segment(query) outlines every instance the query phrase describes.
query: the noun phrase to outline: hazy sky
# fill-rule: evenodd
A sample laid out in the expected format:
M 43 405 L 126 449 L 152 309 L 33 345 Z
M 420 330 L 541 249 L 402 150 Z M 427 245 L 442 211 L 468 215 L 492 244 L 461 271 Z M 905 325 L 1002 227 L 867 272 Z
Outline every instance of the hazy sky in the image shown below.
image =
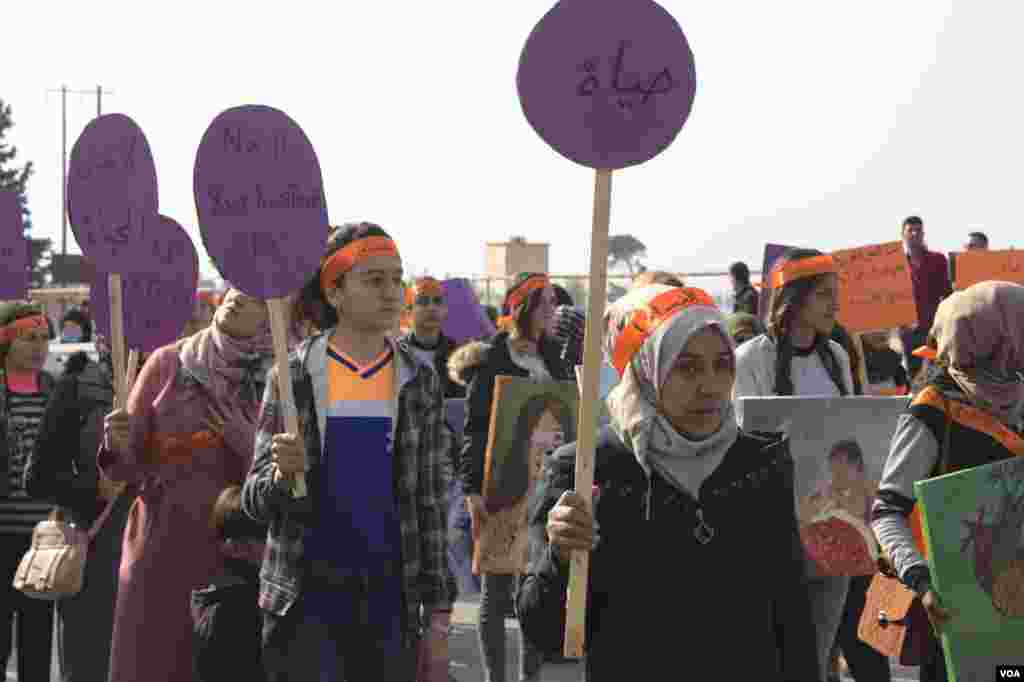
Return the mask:
M 396 236 L 409 270 L 439 274 L 483 272 L 483 242 L 518 235 L 551 242 L 552 272 L 583 272 L 588 266 L 593 173 L 558 156 L 528 126 L 517 101 L 515 75 L 520 48 L 552 0 L 309 2 L 40 2 L 5 3 L 0 97 L 13 106 L 16 126 L 10 138 L 37 167 L 28 189 L 36 236 L 50 236 L 60 249 L 60 98 L 46 89 L 105 87 L 104 111 L 130 114 L 145 131 L 158 165 L 161 211 L 185 225 L 200 248 L 192 193 L 195 148 L 209 123 L 221 110 L 244 103 L 261 103 L 283 109 L 302 126 L 319 152 L 332 224 L 359 218 L 380 223 Z M 905 214 L 923 214 L 930 244 L 942 250 L 958 249 L 971 226 L 987 230 L 994 248 L 1011 246 L 1021 221 L 1020 190 L 1024 104 L 1020 83 L 1022 4 L 996 0 L 893 0 L 846 3 L 795 0 L 663 0 L 662 4 L 680 21 L 694 52 L 699 83 L 692 116 L 672 148 L 647 164 L 615 174 L 611 233 L 632 232 L 649 246 L 651 264 L 686 271 L 722 269 L 736 258 L 759 264 L 765 240 L 830 249 L 895 239 Z M 95 96 L 69 96 L 69 148 L 95 111 Z

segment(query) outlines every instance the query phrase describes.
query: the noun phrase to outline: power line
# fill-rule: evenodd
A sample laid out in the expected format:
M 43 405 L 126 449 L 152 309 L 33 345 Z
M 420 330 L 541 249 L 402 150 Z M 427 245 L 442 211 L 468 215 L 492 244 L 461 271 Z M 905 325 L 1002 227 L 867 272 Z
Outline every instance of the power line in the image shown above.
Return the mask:
M 67 232 L 68 224 L 66 195 L 67 187 L 67 94 L 86 95 L 96 94 L 96 117 L 102 116 L 102 95 L 107 94 L 113 94 L 113 91 L 105 90 L 99 85 L 93 90 L 70 90 L 65 84 L 59 89 L 47 90 L 47 93 L 61 93 L 62 127 L 62 176 L 61 199 L 62 233 L 62 243 L 61 252 L 62 256 L 67 256 Z

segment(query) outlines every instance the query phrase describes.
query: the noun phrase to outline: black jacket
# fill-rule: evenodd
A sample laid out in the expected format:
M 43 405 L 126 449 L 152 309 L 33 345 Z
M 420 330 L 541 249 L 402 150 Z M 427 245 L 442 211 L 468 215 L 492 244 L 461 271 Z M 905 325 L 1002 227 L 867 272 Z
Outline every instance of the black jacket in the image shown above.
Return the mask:
M 747 313 L 758 317 L 759 299 L 759 292 L 751 285 L 749 284 L 735 294 L 734 305 L 734 312 L 739 313 Z
M 460 398 L 465 398 L 465 388 L 451 378 L 448 371 L 448 363 L 451 356 L 457 347 L 454 341 L 442 333 L 439 338 L 437 346 L 429 349 L 417 341 L 413 332 L 409 332 L 402 339 L 412 348 L 418 348 L 435 351 L 434 362 L 434 368 L 441 381 L 443 394 L 445 399 Z
M 482 490 L 495 378 L 500 375 L 519 377 L 528 377 L 529 373 L 514 363 L 509 352 L 509 333 L 501 332 L 487 342 L 476 342 L 462 347 L 451 359 L 449 367 L 452 378 L 468 385 L 468 390 L 462 452 L 456 464 L 457 473 L 466 495 L 480 495 Z M 542 336 L 540 355 L 553 380 L 567 380 L 571 378 L 560 359 L 560 347 L 551 339 Z
M 240 558 L 226 558 L 222 570 L 208 587 L 191 591 L 191 610 L 193 622 L 193 669 L 196 682 L 219 682 L 230 679 L 245 680 L 264 680 L 261 651 L 262 612 L 259 607 L 260 582 L 258 565 Z M 249 519 L 240 509 L 227 515 L 221 533 L 227 539 L 250 541 L 266 540 L 268 525 Z
M 698 502 L 655 473 L 649 478 L 632 453 L 606 428 L 598 438 L 594 482 L 600 489 L 596 510 L 602 540 L 591 556 L 586 626 L 587 682 L 635 680 L 640 659 L 645 671 L 687 671 L 696 678 L 710 678 L 700 672 L 733 665 L 739 677 L 781 682 L 812 682 L 819 680 L 814 631 L 804 579 L 804 564 L 793 500 L 793 463 L 786 440 L 742 434 L 701 488 L 698 504 L 714 535 L 702 546 L 696 538 Z M 517 596 L 518 615 L 526 638 L 546 652 L 557 652 L 564 641 L 565 605 L 569 569 L 555 560 L 546 541 L 546 516 L 563 492 L 574 488 L 575 443 L 561 447 L 548 462 L 545 478 L 531 502 L 530 525 L 531 562 Z
M 902 365 L 902 358 L 894 351 L 888 348 L 877 349 L 865 347 L 865 359 L 866 371 L 869 383 L 874 384 L 881 384 L 891 380 L 895 386 L 902 386 L 909 387 L 908 377 Z
M 88 527 L 106 505 L 98 493 L 99 478 L 96 458 L 103 434 L 103 419 L 112 410 L 113 390 L 110 376 L 101 364 L 90 361 L 83 352 L 69 358 L 64 374 L 49 399 L 44 413 L 35 447 L 26 465 L 25 479 L 27 492 L 31 497 L 50 501 L 70 511 L 75 521 Z

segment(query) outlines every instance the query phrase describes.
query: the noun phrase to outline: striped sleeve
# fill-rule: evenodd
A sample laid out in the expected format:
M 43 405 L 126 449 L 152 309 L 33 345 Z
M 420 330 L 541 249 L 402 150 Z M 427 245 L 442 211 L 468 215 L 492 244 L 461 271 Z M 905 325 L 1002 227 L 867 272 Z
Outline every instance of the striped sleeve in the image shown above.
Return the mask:
M 8 479 L 9 495 L 0 500 L 0 534 L 31 535 L 37 523 L 47 518 L 52 507 L 49 502 L 32 500 L 27 493 L 24 480 L 27 463 L 35 445 L 48 397 L 42 393 L 24 394 L 9 392 L 7 398 Z

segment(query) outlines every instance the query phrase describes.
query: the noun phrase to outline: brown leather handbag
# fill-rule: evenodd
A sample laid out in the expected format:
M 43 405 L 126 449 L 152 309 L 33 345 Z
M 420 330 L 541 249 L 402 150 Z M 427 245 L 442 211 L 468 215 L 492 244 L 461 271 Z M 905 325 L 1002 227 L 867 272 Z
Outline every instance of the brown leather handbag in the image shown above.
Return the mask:
M 899 580 L 884 551 L 879 561 L 880 572 L 874 576 L 867 592 L 865 605 L 858 628 L 859 639 L 886 656 L 897 659 L 901 665 L 916 666 L 921 664 L 922 658 L 931 647 L 935 636 L 926 612 L 919 597 Z M 946 426 L 937 464 L 933 476 L 943 472 L 950 448 L 952 418 L 947 399 L 945 408 Z
M 858 629 L 858 637 L 877 651 L 890 658 L 897 658 L 900 664 L 906 666 L 920 666 L 923 655 L 928 649 L 932 635 L 929 620 L 919 597 L 894 577 L 880 573 L 874 576 L 870 585 Z

